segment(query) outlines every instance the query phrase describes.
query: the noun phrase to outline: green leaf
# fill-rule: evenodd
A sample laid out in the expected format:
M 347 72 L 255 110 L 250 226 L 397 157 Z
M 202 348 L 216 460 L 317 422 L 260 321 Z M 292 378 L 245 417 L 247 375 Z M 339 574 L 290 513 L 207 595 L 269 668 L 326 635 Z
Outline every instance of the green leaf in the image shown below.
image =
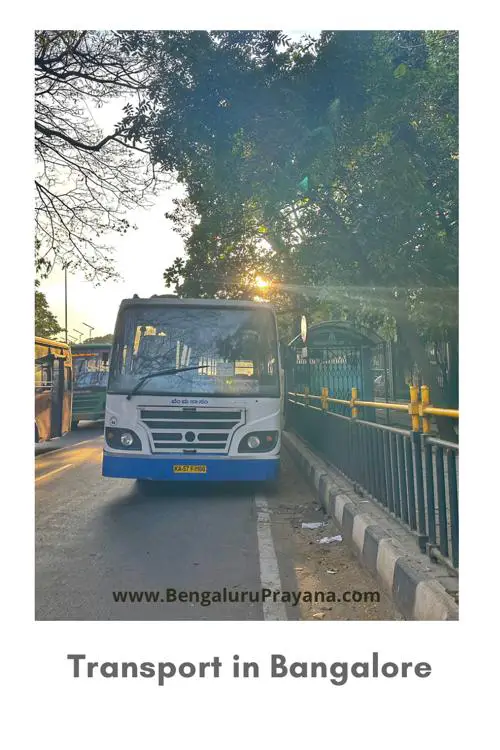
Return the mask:
M 403 77 L 408 71 L 408 67 L 405 63 L 401 63 L 401 64 L 397 66 L 393 73 L 394 77 L 399 78 Z

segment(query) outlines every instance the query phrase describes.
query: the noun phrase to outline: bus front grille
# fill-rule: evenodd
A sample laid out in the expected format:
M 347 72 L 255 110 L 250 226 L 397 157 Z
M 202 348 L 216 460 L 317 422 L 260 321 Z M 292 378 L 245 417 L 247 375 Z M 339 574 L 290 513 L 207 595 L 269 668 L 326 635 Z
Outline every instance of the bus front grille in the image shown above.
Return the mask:
M 192 453 L 227 453 L 232 435 L 237 428 L 244 423 L 244 411 L 227 408 L 185 407 L 139 408 L 141 422 L 147 429 L 152 449 L 155 453 L 187 452 Z

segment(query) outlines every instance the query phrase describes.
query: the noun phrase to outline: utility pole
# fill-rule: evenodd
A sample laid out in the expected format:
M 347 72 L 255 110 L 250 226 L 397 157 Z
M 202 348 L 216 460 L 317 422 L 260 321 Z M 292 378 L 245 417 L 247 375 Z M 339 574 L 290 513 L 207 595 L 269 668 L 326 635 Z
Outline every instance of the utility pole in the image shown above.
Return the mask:
M 65 263 L 64 268 L 64 288 L 65 304 L 64 302 L 65 310 L 65 340 L 68 344 L 68 332 L 67 309 L 67 266 Z
M 84 334 L 76 329 L 73 329 L 74 331 L 80 335 L 80 341 L 79 343 L 83 342 L 82 341 L 82 338 Z

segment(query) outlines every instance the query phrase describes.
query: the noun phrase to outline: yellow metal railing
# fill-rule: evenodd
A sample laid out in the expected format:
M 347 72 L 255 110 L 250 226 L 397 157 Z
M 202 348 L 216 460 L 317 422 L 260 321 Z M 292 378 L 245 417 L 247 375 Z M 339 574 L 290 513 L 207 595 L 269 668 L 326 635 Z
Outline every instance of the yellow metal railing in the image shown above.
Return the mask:
M 321 387 L 321 395 L 310 394 L 309 388 L 305 387 L 303 393 L 297 392 L 288 392 L 289 397 L 299 397 L 304 399 L 303 406 L 316 410 L 332 414 L 328 409 L 328 404 L 337 404 L 349 407 L 351 411 L 351 418 L 355 419 L 359 417 L 359 407 L 367 407 L 390 410 L 408 413 L 411 419 L 411 429 L 415 432 L 420 431 L 420 419 L 422 423 L 422 430 L 425 434 L 430 432 L 431 423 L 430 416 L 444 416 L 459 419 L 459 410 L 434 407 L 430 401 L 430 388 L 425 385 L 421 386 L 419 399 L 418 387 L 410 384 L 409 389 L 410 398 L 408 403 L 398 403 L 371 401 L 365 401 L 358 398 L 358 388 L 352 387 L 350 400 L 335 398 L 329 395 L 328 387 Z M 311 400 L 321 401 L 321 407 L 310 404 Z

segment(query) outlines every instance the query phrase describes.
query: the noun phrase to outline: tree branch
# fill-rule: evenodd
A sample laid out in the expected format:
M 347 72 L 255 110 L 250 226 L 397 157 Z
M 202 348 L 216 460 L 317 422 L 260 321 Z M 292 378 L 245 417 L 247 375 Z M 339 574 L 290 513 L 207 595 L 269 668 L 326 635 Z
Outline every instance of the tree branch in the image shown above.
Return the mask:
M 93 145 L 89 145 L 75 139 L 59 131 L 48 128 L 35 120 L 35 129 L 45 135 L 51 137 L 56 137 L 68 143 L 76 148 L 91 152 L 93 152 L 101 150 L 105 144 L 112 140 L 116 140 L 116 136 L 121 135 L 127 128 L 122 128 L 107 136 L 98 143 Z

